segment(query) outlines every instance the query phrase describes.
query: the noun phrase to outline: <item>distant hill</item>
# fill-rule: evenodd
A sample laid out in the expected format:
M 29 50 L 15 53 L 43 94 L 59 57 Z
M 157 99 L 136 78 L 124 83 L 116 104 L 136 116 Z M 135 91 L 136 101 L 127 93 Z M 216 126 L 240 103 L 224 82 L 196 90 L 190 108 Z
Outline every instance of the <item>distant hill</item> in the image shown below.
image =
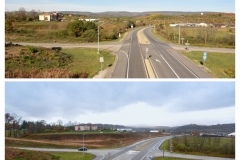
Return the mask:
M 141 12 L 137 12 L 119 11 L 114 11 L 98 12 L 90 12 L 72 11 L 59 11 L 59 13 L 68 14 L 85 15 L 85 16 L 94 17 L 130 17 L 147 16 L 153 14 L 171 15 L 183 15 L 194 14 L 198 14 L 205 13 L 203 14 L 217 13 L 221 13 L 219 12 L 190 12 L 172 11 L 157 11 Z
M 228 133 L 235 132 L 235 123 L 231 123 L 233 124 L 225 124 L 209 125 L 201 125 L 191 124 L 177 127 L 173 128 L 172 129 L 173 132 L 180 132 L 184 133 L 195 132 L 203 132 L 212 133 L 221 132 Z

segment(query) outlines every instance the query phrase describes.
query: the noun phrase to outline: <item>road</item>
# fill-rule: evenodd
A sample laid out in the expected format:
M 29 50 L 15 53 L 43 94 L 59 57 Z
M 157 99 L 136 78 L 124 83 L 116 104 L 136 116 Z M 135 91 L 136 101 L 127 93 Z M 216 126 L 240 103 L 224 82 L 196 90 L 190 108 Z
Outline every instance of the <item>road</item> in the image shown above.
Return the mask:
M 118 53 L 118 62 L 114 72 L 112 78 L 152 78 L 148 74 L 148 70 L 145 65 L 144 59 L 149 59 L 149 61 L 155 74 L 155 78 L 212 78 L 208 73 L 198 66 L 197 66 L 183 57 L 173 48 L 166 43 L 162 42 L 150 33 L 150 28 L 145 28 L 143 32 L 143 38 L 136 34 L 141 31 L 141 29 L 137 29 L 131 32 L 130 33 L 128 38 L 124 42 Z
M 90 153 L 96 155 L 96 158 L 93 160 L 148 160 L 149 157 L 162 157 L 163 155 L 163 151 L 162 151 L 158 149 L 161 144 L 166 140 L 172 138 L 172 136 L 166 136 L 168 137 L 163 137 L 153 138 L 141 141 L 126 147 L 114 149 L 90 149 L 84 152 L 86 153 Z M 199 160 L 235 160 L 232 158 L 223 158 L 217 157 L 201 156 L 185 154 L 181 154 L 172 152 L 172 153 L 168 152 L 164 152 L 164 157 L 175 157 L 192 159 Z M 15 147 L 19 149 L 30 150 L 49 152 L 80 152 L 76 150 L 78 149 L 60 149 L 40 148 L 33 148 Z
M 129 31 L 128 35 L 124 40 L 119 42 L 103 43 L 100 44 L 100 50 L 109 50 L 117 55 L 116 61 L 111 70 L 109 78 L 173 78 L 213 78 L 200 65 L 198 66 L 194 64 L 178 53 L 178 50 L 184 50 L 185 46 L 179 45 L 168 44 L 160 40 L 151 34 L 151 28 L 149 27 L 144 29 L 140 28 Z M 91 44 L 60 44 L 52 43 L 54 44 L 34 43 L 18 43 L 24 45 L 31 45 L 47 47 L 56 47 L 56 46 L 64 48 L 83 47 L 92 48 L 96 48 L 99 46 L 95 43 Z M 190 47 L 189 50 L 199 50 L 220 52 L 235 53 L 235 49 L 225 49 Z M 150 76 L 150 72 L 154 73 L 154 77 Z M 143 32 L 140 35 L 139 32 Z

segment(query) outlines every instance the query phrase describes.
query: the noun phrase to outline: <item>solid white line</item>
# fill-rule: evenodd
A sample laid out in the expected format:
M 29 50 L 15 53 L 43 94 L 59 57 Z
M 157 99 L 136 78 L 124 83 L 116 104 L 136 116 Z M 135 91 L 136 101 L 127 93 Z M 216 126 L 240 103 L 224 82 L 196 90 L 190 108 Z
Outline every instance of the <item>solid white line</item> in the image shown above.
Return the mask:
M 176 76 L 178 77 L 176 78 L 180 78 L 170 65 L 165 59 L 162 55 L 161 53 L 160 55 L 163 59 L 165 62 Z
M 126 54 L 128 60 L 127 73 L 127 77 L 128 79 L 129 69 L 129 57 L 126 52 L 125 52 L 121 50 L 120 51 Z
M 106 157 L 104 156 L 106 155 L 102 154 L 103 157 L 99 160 L 102 160 Z
M 167 50 L 166 51 L 170 54 L 171 54 L 173 58 L 174 58 L 180 63 L 191 73 L 197 78 L 199 79 L 200 78 L 187 67 L 178 59 L 174 56 L 173 57 L 172 53 Z
M 146 156 L 147 155 L 152 151 L 149 151 L 148 153 L 144 155 L 144 157 L 140 160 L 143 160 Z

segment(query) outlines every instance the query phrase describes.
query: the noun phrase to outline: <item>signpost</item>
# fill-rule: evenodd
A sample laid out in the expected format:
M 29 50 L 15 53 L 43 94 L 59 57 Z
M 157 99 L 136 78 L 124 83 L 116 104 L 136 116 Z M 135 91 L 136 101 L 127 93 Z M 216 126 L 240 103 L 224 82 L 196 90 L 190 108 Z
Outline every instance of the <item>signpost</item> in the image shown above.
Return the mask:
M 185 42 L 186 48 L 187 51 L 189 49 L 188 45 L 189 47 L 190 43 L 188 43 L 188 39 L 186 44 Z
M 182 41 L 182 46 L 183 44 L 183 40 L 184 40 L 186 39 L 182 37 L 181 39 Z
M 203 58 L 204 64 L 207 58 L 207 52 L 204 52 L 203 57 Z
M 102 57 L 100 57 L 101 69 L 102 71 L 102 63 L 104 62 L 104 58 Z
M 149 48 L 146 48 L 146 60 L 147 58 L 147 54 L 149 50 Z

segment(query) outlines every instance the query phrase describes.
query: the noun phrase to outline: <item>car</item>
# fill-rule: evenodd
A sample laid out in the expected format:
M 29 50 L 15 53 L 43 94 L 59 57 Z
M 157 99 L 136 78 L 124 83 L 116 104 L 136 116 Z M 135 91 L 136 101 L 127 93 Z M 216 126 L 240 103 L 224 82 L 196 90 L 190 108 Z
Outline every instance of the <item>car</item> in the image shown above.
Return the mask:
M 89 150 L 85 147 L 82 147 L 77 150 L 79 151 L 85 151 Z

